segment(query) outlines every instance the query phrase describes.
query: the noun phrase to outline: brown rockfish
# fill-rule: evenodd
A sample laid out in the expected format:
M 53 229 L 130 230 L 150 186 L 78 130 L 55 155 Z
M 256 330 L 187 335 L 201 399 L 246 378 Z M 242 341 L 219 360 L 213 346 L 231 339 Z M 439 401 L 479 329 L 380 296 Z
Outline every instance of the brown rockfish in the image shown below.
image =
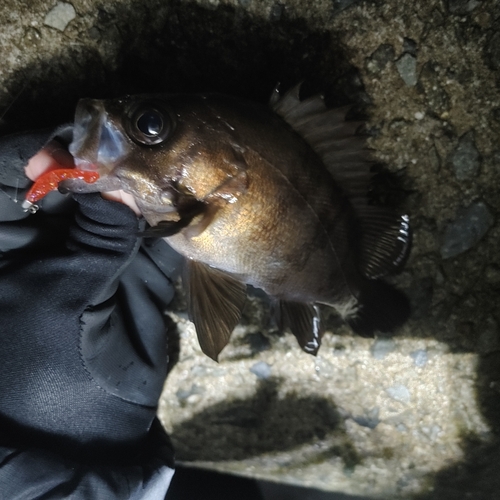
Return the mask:
M 120 188 L 133 195 L 153 234 L 164 237 L 171 246 L 186 258 L 185 284 L 188 290 L 189 314 L 195 325 L 202 350 L 216 360 L 240 318 L 246 295 L 246 284 L 260 288 L 274 299 L 280 326 L 289 328 L 305 351 L 315 354 L 320 345 L 322 331 L 318 304 L 332 305 L 357 334 L 371 335 L 377 330 L 388 331 L 405 321 L 410 312 L 407 297 L 379 279 L 401 269 L 409 253 L 411 235 L 407 216 L 368 203 L 367 196 L 374 162 L 366 145 L 366 136 L 356 133 L 362 123 L 345 119 L 349 108 L 327 109 L 321 96 L 300 100 L 298 85 L 283 96 L 275 93 L 270 107 L 223 95 L 139 95 L 110 100 L 81 99 L 76 110 L 73 141 L 69 147 L 79 169 L 96 169 L 101 177 L 94 185 L 78 180 L 64 181 L 65 187 L 74 192 L 102 191 Z

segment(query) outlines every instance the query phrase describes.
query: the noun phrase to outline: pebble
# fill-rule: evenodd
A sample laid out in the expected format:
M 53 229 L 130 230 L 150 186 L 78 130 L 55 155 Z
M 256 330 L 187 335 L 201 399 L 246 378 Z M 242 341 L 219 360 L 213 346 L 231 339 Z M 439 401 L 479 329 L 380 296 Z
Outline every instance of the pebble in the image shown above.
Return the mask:
M 413 55 L 409 53 L 404 53 L 396 62 L 396 67 L 401 77 L 407 86 L 414 87 L 417 83 L 417 63 L 416 59 Z
M 47 14 L 44 20 L 44 25 L 51 27 L 60 31 L 64 31 L 69 23 L 76 17 L 76 12 L 74 8 L 70 3 L 62 2 L 58 2 Z
M 370 349 L 372 356 L 376 359 L 382 360 L 390 353 L 394 351 L 396 346 L 395 342 L 391 339 L 378 339 L 371 345 Z
M 380 410 L 377 406 L 366 412 L 365 415 L 360 416 L 352 417 L 353 421 L 357 423 L 358 425 L 372 429 L 375 429 L 380 422 L 379 415 Z
M 267 379 L 271 376 L 272 372 L 272 368 L 271 367 L 268 363 L 261 361 L 259 361 L 250 367 L 250 371 L 260 379 Z
M 190 396 L 203 394 L 205 391 L 205 389 L 195 384 L 193 384 L 189 390 L 181 389 L 180 389 L 176 391 L 176 395 L 177 399 L 181 402 L 187 401 Z
M 440 253 L 443 259 L 452 258 L 468 250 L 477 244 L 485 235 L 494 223 L 494 218 L 488 208 L 483 202 L 479 201 L 460 211 L 455 220 L 448 224 L 444 231 Z
M 407 387 L 401 384 L 397 384 L 386 389 L 386 392 L 390 398 L 396 401 L 404 403 L 409 403 L 411 396 L 409 391 Z
M 472 130 L 461 137 L 457 146 L 451 154 L 449 160 L 453 168 L 456 177 L 460 180 L 467 180 L 477 176 L 480 166 L 480 156 L 474 142 L 474 134 Z
M 415 366 L 419 367 L 423 367 L 427 364 L 428 360 L 428 355 L 426 350 L 420 349 L 410 353 L 411 358 L 415 361 L 414 362 Z

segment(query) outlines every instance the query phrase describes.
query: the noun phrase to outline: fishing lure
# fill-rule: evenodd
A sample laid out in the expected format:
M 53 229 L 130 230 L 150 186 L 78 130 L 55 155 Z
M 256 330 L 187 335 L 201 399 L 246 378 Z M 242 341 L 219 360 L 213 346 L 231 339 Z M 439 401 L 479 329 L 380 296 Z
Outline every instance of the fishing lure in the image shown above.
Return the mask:
M 22 205 L 23 210 L 35 213 L 40 207 L 35 203 L 45 197 L 48 193 L 57 189 L 60 182 L 69 179 L 79 179 L 84 181 L 87 183 L 94 183 L 99 177 L 99 173 L 95 171 L 88 171 L 76 169 L 55 169 L 42 174 L 34 183 L 28 192 Z

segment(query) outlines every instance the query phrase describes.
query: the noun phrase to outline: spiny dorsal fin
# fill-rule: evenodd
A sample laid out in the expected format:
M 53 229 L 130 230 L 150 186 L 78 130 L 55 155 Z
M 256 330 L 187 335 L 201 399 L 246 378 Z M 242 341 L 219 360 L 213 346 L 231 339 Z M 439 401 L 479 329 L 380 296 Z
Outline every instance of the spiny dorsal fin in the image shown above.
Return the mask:
M 346 121 L 346 115 L 352 106 L 347 106 L 327 110 L 322 95 L 316 95 L 301 101 L 299 95 L 302 82 L 291 89 L 280 98 L 276 98 L 275 92 L 271 99 L 271 107 L 278 114 L 298 133 L 302 136 L 321 158 L 335 181 L 346 191 L 349 196 L 365 196 L 368 191 L 370 181 L 372 177 L 371 168 L 374 163 L 370 150 L 366 145 L 366 136 L 357 133 L 358 129 L 363 125 L 363 121 Z
M 189 316 L 195 325 L 199 342 L 203 352 L 216 361 L 220 352 L 228 342 L 233 330 L 239 321 L 246 297 L 246 285 L 237 280 L 228 274 L 196 261 L 188 260 L 187 265 L 187 291 Z
M 368 278 L 378 278 L 399 271 L 408 257 L 411 241 L 411 235 L 407 216 L 399 216 L 390 210 L 369 205 L 366 198 L 372 176 L 371 168 L 374 164 L 370 149 L 366 145 L 366 136 L 357 133 L 363 121 L 346 121 L 346 115 L 352 106 L 346 106 L 334 109 L 327 109 L 322 96 L 316 95 L 302 101 L 300 99 L 300 83 L 278 99 L 274 96 L 272 100 L 272 108 L 305 139 L 321 158 L 335 181 L 342 187 L 347 194 L 359 220 L 359 243 L 361 250 L 359 265 L 361 273 Z

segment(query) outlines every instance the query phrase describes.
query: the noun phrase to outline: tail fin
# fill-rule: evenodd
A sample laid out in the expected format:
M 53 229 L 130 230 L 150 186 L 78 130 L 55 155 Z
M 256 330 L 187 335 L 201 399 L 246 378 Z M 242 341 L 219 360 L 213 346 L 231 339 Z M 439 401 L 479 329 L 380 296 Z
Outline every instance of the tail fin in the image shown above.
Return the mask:
M 408 298 L 401 292 L 390 285 L 380 280 L 366 280 L 359 296 L 359 306 L 356 314 L 345 319 L 346 321 L 356 333 L 364 337 L 372 337 L 376 330 L 387 334 L 400 326 L 409 318 L 411 310 Z

